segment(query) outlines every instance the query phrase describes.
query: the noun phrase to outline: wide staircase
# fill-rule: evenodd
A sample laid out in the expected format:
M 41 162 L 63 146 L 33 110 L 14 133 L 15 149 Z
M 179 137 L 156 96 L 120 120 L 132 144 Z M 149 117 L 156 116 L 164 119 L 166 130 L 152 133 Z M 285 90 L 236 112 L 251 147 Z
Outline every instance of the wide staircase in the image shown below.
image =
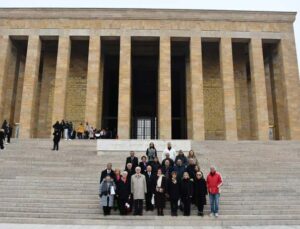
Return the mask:
M 207 175 L 210 165 L 214 164 L 223 176 L 224 182 L 221 195 L 220 216 L 216 218 L 208 216 L 209 206 L 204 207 L 206 215 L 202 218 L 198 216 L 194 206 L 191 217 L 185 217 L 180 213 L 178 217 L 171 217 L 169 202 L 166 209 L 164 217 L 156 216 L 156 212 L 145 212 L 144 216 L 119 216 L 118 211 L 113 211 L 111 216 L 104 217 L 100 208 L 98 196 L 99 177 L 101 170 L 105 168 L 106 162 L 112 162 L 114 168 L 123 168 L 128 152 L 113 152 L 97 154 L 96 149 L 96 142 L 91 140 L 61 141 L 60 151 L 51 151 L 52 141 L 48 140 L 35 139 L 14 141 L 4 151 L 0 151 L 0 223 L 67 224 L 123 225 L 164 226 L 202 226 L 206 225 L 213 226 L 288 225 L 300 225 L 300 178 L 300 142 L 258 142 L 254 141 L 240 142 L 211 141 L 199 142 L 193 142 L 193 147 L 196 152 L 203 172 Z M 140 157 L 144 153 L 140 152 L 136 154 Z

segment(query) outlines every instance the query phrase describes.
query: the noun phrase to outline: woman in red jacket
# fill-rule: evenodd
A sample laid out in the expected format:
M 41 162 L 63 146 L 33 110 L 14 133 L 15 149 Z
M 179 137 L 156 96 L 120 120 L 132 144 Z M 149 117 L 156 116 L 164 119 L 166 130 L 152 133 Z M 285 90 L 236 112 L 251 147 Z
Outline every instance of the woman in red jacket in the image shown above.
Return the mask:
M 216 215 L 214 216 L 218 217 L 219 203 L 220 192 L 219 189 L 222 185 L 223 183 L 222 179 L 221 174 L 217 173 L 215 167 L 213 166 L 210 167 L 210 172 L 207 177 L 207 188 L 209 195 L 210 203 L 211 207 L 211 211 L 210 216 Z

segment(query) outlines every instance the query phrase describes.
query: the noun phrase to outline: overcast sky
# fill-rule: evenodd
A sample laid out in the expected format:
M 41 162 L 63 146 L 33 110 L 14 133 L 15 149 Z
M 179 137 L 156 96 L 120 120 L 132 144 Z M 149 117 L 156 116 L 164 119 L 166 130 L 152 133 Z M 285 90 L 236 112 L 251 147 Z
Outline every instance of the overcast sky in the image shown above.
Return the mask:
M 300 11 L 300 0 L 250 0 L 246 1 L 240 0 L 169 0 L 0 0 L 0 7 L 81 7 L 94 8 L 92 7 L 103 8 L 101 7 L 110 8 L 165 8 L 198 9 L 214 9 L 237 10 L 252 10 L 275 11 Z M 300 20 L 298 17 L 294 26 L 296 35 L 296 39 L 298 54 L 298 63 L 300 63 L 299 57 L 300 55 Z

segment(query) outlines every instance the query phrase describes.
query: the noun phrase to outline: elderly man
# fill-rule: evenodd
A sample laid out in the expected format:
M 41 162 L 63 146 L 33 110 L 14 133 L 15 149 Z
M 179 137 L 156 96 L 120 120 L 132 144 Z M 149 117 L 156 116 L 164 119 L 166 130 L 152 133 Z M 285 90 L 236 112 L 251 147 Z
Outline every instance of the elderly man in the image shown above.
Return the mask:
M 126 158 L 125 169 L 126 169 L 127 164 L 130 163 L 132 164 L 132 167 L 135 171 L 135 169 L 138 165 L 139 164 L 138 159 L 135 155 L 135 152 L 134 151 L 130 151 L 130 156 Z
M 141 169 L 140 167 L 136 167 L 135 170 L 136 173 L 131 177 L 131 193 L 133 194 L 134 204 L 134 215 L 142 215 L 143 213 L 143 200 L 145 199 L 145 195 L 147 192 L 147 186 L 145 177 L 142 173 L 141 175 Z
M 171 144 L 170 141 L 167 145 L 167 148 L 163 151 L 162 155 L 162 159 L 163 161 L 166 157 L 166 154 L 169 154 L 171 159 L 174 161 L 175 161 L 176 154 L 176 150 L 174 148 L 173 149 Z
M 101 172 L 100 183 L 102 182 L 104 178 L 108 175 L 114 180 L 115 180 L 115 174 L 113 170 L 112 169 L 112 163 L 108 163 L 106 167 L 106 169 Z
M 214 166 L 211 166 L 210 168 L 210 172 L 207 177 L 207 188 L 209 195 L 210 203 L 211 207 L 211 211 L 210 216 L 216 215 L 214 216 L 217 217 L 218 217 L 219 204 L 220 190 L 219 190 L 223 183 L 221 174 L 217 172 Z

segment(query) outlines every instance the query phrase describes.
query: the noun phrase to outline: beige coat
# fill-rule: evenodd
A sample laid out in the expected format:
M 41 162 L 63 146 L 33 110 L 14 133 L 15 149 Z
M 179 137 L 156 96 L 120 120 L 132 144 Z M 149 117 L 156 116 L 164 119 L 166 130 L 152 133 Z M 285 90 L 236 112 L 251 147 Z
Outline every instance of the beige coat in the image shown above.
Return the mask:
M 145 193 L 147 193 L 147 186 L 145 176 L 142 174 L 139 175 L 135 174 L 131 176 L 131 191 L 133 195 L 133 199 L 137 200 L 138 199 L 144 199 L 145 197 Z

